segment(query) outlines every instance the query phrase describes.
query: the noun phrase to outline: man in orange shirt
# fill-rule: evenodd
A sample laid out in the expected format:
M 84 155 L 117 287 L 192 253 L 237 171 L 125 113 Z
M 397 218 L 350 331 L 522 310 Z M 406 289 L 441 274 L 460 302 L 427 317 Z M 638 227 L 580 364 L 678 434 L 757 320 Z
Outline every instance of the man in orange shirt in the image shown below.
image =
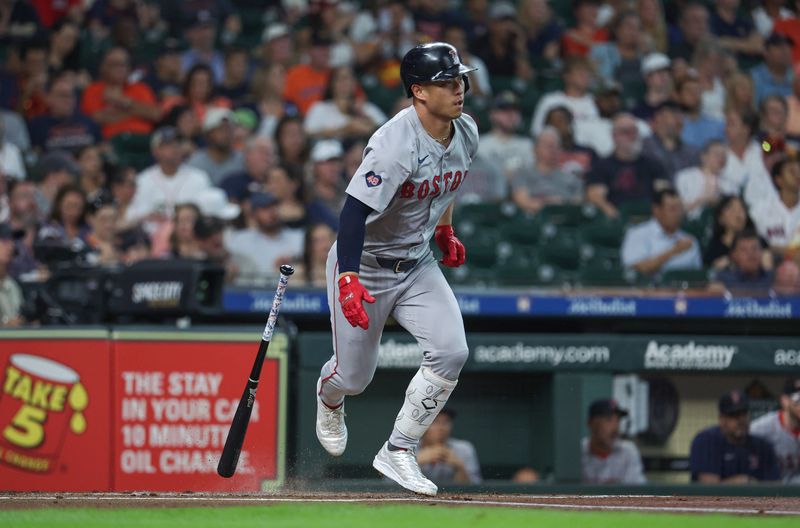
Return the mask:
M 292 67 L 287 71 L 283 96 L 286 100 L 295 104 L 298 108 L 300 113 L 304 116 L 313 103 L 322 100 L 328 81 L 330 73 L 329 61 L 331 41 L 325 36 L 315 33 L 312 38 L 312 45 L 309 51 L 309 62 L 305 64 L 299 64 Z
M 160 118 L 160 111 L 156 103 L 156 98 L 152 91 L 146 84 L 139 82 L 129 83 L 128 79 L 131 71 L 129 53 L 121 47 L 114 47 L 105 54 L 100 69 L 100 80 L 89 85 L 84 92 L 81 104 L 81 111 L 97 123 L 101 128 L 103 138 L 107 139 L 124 132 L 147 134 L 152 131 L 153 123 Z

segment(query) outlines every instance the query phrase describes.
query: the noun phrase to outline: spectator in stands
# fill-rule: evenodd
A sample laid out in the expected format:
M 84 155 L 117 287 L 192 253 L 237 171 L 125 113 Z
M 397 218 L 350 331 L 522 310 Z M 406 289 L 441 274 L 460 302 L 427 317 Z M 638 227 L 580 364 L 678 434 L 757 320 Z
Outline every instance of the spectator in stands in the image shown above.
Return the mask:
M 181 56 L 181 68 L 184 73 L 188 72 L 191 68 L 198 64 L 205 64 L 212 70 L 215 85 L 223 80 L 225 72 L 224 59 L 221 53 L 214 48 L 216 33 L 215 25 L 216 21 L 209 10 L 202 9 L 194 13 L 188 13 L 191 18 L 186 30 L 185 35 L 190 47 Z
M 88 247 L 95 253 L 97 265 L 109 265 L 118 263 L 120 259 L 119 250 L 117 246 L 117 209 L 113 201 L 104 197 L 98 197 L 94 201 L 88 202 L 86 218 L 89 229 L 84 237 Z
M 18 75 L 19 103 L 17 109 L 27 120 L 44 113 L 46 109 L 45 91 L 49 76 L 47 62 L 48 47 L 46 43 L 37 38 L 22 45 L 20 66 L 20 71 Z
M 129 82 L 130 70 L 130 56 L 124 48 L 114 47 L 105 53 L 100 70 L 100 80 L 91 83 L 84 91 L 80 110 L 100 126 L 103 138 L 108 139 L 122 133 L 147 134 L 151 132 L 154 123 L 160 119 L 161 113 L 156 104 L 155 96 L 148 86 L 140 82 Z
M 265 187 L 266 191 L 279 199 L 278 211 L 279 219 L 289 228 L 303 228 L 308 222 L 308 215 L 315 211 L 308 211 L 303 199 L 303 187 L 301 179 L 297 174 L 291 174 L 284 166 L 276 165 L 269 168 Z M 329 215 L 327 225 L 333 224 L 333 229 L 336 225 L 336 219 L 334 215 Z
M 230 253 L 232 261 L 240 273 L 236 278 L 237 284 L 261 285 L 275 276 L 280 265 L 294 260 L 303 254 L 303 234 L 301 230 L 286 228 L 280 220 L 278 213 L 279 200 L 271 194 L 259 192 L 251 195 L 250 202 L 252 227 L 228 234 L 225 239 L 225 248 Z
M 26 180 L 12 180 L 8 182 L 9 212 L 8 224 L 14 233 L 14 255 L 8 269 L 9 274 L 17 280 L 24 276 L 28 280 L 45 280 L 49 273 L 46 267 L 39 263 L 35 258 L 33 252 L 33 244 L 39 227 L 40 217 L 36 199 L 36 188 L 32 181 Z
M 796 14 L 784 6 L 787 2 L 784 0 L 762 0 L 761 5 L 757 6 L 751 13 L 752 19 L 755 27 L 761 37 L 766 39 L 773 33 L 773 29 L 777 21 L 795 18 Z
M 287 70 L 283 98 L 292 103 L 298 108 L 300 115 L 304 116 L 315 102 L 322 100 L 330 74 L 330 50 L 331 42 L 329 38 L 314 31 L 312 38 L 312 43 L 309 53 L 309 61 L 306 65 L 302 63 L 292 66 Z
M 652 134 L 643 140 L 642 149 L 643 153 L 658 161 L 668 178 L 672 181 L 677 173 L 692 166 L 696 165 L 699 160 L 699 149 L 692 145 L 686 144 L 681 137 L 682 125 L 683 127 L 681 108 L 677 103 L 668 100 L 659 104 L 653 111 L 650 122 Z
M 645 56 L 642 60 L 640 72 L 645 82 L 645 93 L 634 108 L 632 112 L 636 117 L 649 122 L 657 108 L 672 97 L 673 87 L 673 82 L 670 69 L 671 63 L 670 59 L 664 54 L 655 52 Z
M 105 194 L 107 185 L 104 161 L 99 147 L 92 145 L 81 148 L 77 155 L 77 160 L 79 171 L 78 184 L 87 197 L 87 202 L 91 203 L 102 194 Z
M 611 155 L 596 162 L 587 176 L 586 199 L 598 207 L 610 218 L 616 218 L 619 213 L 617 207 L 624 201 L 649 199 L 652 195 L 654 187 L 659 180 L 669 182 L 669 177 L 658 162 L 642 154 L 638 128 L 635 118 L 631 114 L 621 113 L 614 118 L 612 131 L 615 147 Z
M 205 257 L 195 233 L 195 228 L 197 223 L 201 216 L 200 208 L 193 203 L 185 203 L 176 206 L 174 219 L 174 228 L 169 239 L 170 248 L 169 251 L 170 256 L 176 258 L 201 259 Z
M 305 165 L 309 158 L 309 141 L 303 129 L 301 117 L 293 116 L 286 116 L 278 122 L 275 132 L 275 138 L 278 151 L 278 156 L 282 164 L 290 168 L 292 172 L 303 173 L 305 169 Z
M 561 156 L 559 163 L 562 171 L 572 173 L 583 179 L 593 165 L 597 154 L 590 148 L 582 146 L 576 144 L 574 135 L 573 118 L 571 112 L 564 106 L 558 106 L 551 109 L 547 114 L 545 120 L 545 126 L 551 126 L 559 132 L 561 143 Z
M 19 148 L 21 152 L 26 152 L 30 149 L 31 143 L 28 131 L 28 126 L 20 114 L 0 106 L 0 126 L 5 132 L 4 136 L 6 140 L 15 145 Z M 0 92 L 2 92 L 2 86 L 0 86 Z
M 788 112 L 786 129 L 788 134 L 794 137 L 800 137 L 800 75 L 798 75 L 798 68 L 795 68 L 795 74 L 792 83 L 792 93 L 786 97 Z
M 683 208 L 678 194 L 673 189 L 665 189 L 654 192 L 652 202 L 653 219 L 631 227 L 626 232 L 622 247 L 621 258 L 623 265 L 645 275 L 654 275 L 664 271 L 680 269 L 701 269 L 702 265 L 698 241 L 691 235 L 679 229 L 683 218 Z
M 669 56 L 674 60 L 679 59 L 688 65 L 692 60 L 697 46 L 711 37 L 709 25 L 709 14 L 705 5 L 698 1 L 693 1 L 685 5 L 680 13 L 679 21 L 680 37 L 670 45 Z
M 210 108 L 231 108 L 231 101 L 215 93 L 215 85 L 211 69 L 206 64 L 197 64 L 188 71 L 184 79 L 181 96 L 167 98 L 162 105 L 165 111 L 170 111 L 175 105 L 189 105 L 193 110 L 197 119 L 201 124 Z
M 759 106 L 759 126 L 758 139 L 764 153 L 764 163 L 769 170 L 774 162 L 786 156 L 793 156 L 800 152 L 800 140 L 787 135 L 788 107 L 785 97 L 773 95 L 764 98 Z
M 755 91 L 755 102 L 758 106 L 764 98 L 771 95 L 775 95 L 783 97 L 789 96 L 792 92 L 793 71 L 792 66 L 792 47 L 794 43 L 790 37 L 775 32 L 765 41 L 764 62 L 749 70 L 753 80 Z
M 463 26 L 456 25 L 452 25 L 445 28 L 443 37 L 443 41 L 451 44 L 459 51 L 460 57 L 462 62 L 478 69 L 470 73 L 470 99 L 474 101 L 478 99 L 489 97 L 492 95 L 492 88 L 490 80 L 490 73 L 489 69 L 482 59 L 469 51 L 470 47 L 467 38 L 467 33 Z
M 775 275 L 775 280 L 773 284 L 773 289 L 777 295 L 787 296 L 800 294 L 800 267 L 792 260 L 784 260 L 776 270 Z
M 224 222 L 217 218 L 200 216 L 196 221 L 194 231 L 194 235 L 197 240 L 205 262 L 217 265 L 225 269 L 225 281 L 229 284 L 238 274 L 238 269 L 232 260 L 230 255 L 225 247 L 224 238 L 226 230 L 226 226 Z
M 588 484 L 642 484 L 646 482 L 639 450 L 632 441 L 620 439 L 620 418 L 628 415 L 628 411 L 619 407 L 618 403 L 612 399 L 601 399 L 593 401 L 589 408 L 588 419 L 589 437 L 583 438 L 581 443 L 582 463 L 582 482 Z
M 772 270 L 764 268 L 762 264 L 763 258 L 763 252 L 760 239 L 754 231 L 746 229 L 736 234 L 731 245 L 729 256 L 730 263 L 728 267 L 717 272 L 714 281 L 711 286 L 711 290 L 726 291 L 736 294 L 753 295 L 766 295 L 772 286 L 774 275 Z
M 681 138 L 683 142 L 696 148 L 702 148 L 705 144 L 714 139 L 723 140 L 725 136 L 725 126 L 721 120 L 713 118 L 702 113 L 702 89 L 698 77 L 689 75 L 677 85 L 677 94 L 684 111 Z
M 466 440 L 453 438 L 451 434 L 456 413 L 451 409 L 445 407 L 433 421 L 429 429 L 423 436 L 416 454 L 418 463 L 423 474 L 439 485 L 450 483 L 467 483 L 476 484 L 482 481 L 477 453 L 472 443 Z
M 238 106 L 247 102 L 249 94 L 249 80 L 250 68 L 248 52 L 246 49 L 239 47 L 231 47 L 225 51 L 224 59 L 225 69 L 225 73 L 222 80 L 219 84 L 218 91 L 219 95 L 231 101 L 233 106 Z
M 187 165 L 197 168 L 206 173 L 215 185 L 221 183 L 227 175 L 233 174 L 244 170 L 244 163 L 242 153 L 233 149 L 232 112 L 226 108 L 212 108 L 207 111 L 203 121 L 203 131 L 207 146 L 194 152 L 187 161 Z
M 722 172 L 719 183 L 720 191 L 722 195 L 741 195 L 747 187 L 750 180 L 763 181 L 768 181 L 769 174 L 764 164 L 763 153 L 760 145 L 754 138 L 756 132 L 757 118 L 754 114 L 741 112 L 735 109 L 726 110 L 725 132 L 727 148 L 726 157 L 726 164 Z
M 749 434 L 749 399 L 743 391 L 733 390 L 721 396 L 718 404 L 719 414 L 719 425 L 707 428 L 697 434 L 691 444 L 689 464 L 691 475 L 691 481 L 704 484 L 739 484 L 762 481 L 774 481 L 780 479 L 780 474 L 773 448 L 766 440 Z
M 327 283 L 326 274 L 326 264 L 329 251 L 333 243 L 336 239 L 336 233 L 326 224 L 319 223 L 308 226 L 305 232 L 304 249 L 302 262 L 295 266 L 296 274 L 304 281 L 305 285 L 320 288 L 325 288 Z
M 748 74 L 741 72 L 735 72 L 727 77 L 725 84 L 726 95 L 725 108 L 725 112 L 734 111 L 744 114 L 755 114 L 756 108 L 754 104 L 755 98 L 755 90 L 752 78 Z
M 37 207 L 43 218 L 47 217 L 51 210 L 51 205 L 61 188 L 69 184 L 73 184 L 77 182 L 78 167 L 73 157 L 68 153 L 61 151 L 52 151 L 42 156 L 34 169 L 34 179 L 37 183 L 36 197 Z
M 129 227 L 127 217 L 127 212 L 129 207 L 132 202 L 136 192 L 136 179 L 137 175 L 135 169 L 129 166 L 119 166 L 114 168 L 109 177 L 109 193 L 117 209 L 117 230 L 121 231 Z
M 613 151 L 614 145 L 612 135 L 612 120 L 622 109 L 621 95 L 623 91 L 621 85 L 612 79 L 598 78 L 593 90 L 594 99 L 598 112 L 598 117 L 587 120 L 575 129 L 575 140 L 580 144 L 591 149 L 600 156 L 607 156 Z M 636 123 L 640 137 L 646 137 L 650 135 L 651 131 L 648 125 L 643 121 L 636 118 Z
M 538 212 L 544 205 L 566 203 L 579 203 L 583 196 L 583 180 L 573 173 L 562 172 L 559 165 L 560 153 L 560 137 L 557 131 L 551 127 L 546 127 L 537 138 L 535 149 L 535 162 L 532 169 L 524 169 L 517 171 L 512 184 L 512 198 L 514 203 L 524 211 L 532 214 Z
M 782 481 L 787 484 L 800 484 L 800 442 L 798 442 L 798 433 L 800 429 L 800 377 L 791 377 L 786 380 L 782 393 L 779 397 L 779 409 L 766 414 L 753 421 L 750 426 L 750 434 L 761 437 L 770 443 L 775 453 L 781 473 Z
M 329 138 L 337 139 L 341 141 L 346 139 L 370 136 L 376 129 L 386 121 L 386 116 L 377 106 L 367 100 L 363 95 L 358 93 L 358 85 L 353 69 L 347 65 L 332 69 L 328 83 L 322 100 L 312 104 L 305 117 L 304 124 L 305 131 L 312 139 Z
M 6 140 L 2 122 L 0 122 L 0 172 L 6 176 L 18 179 L 25 179 L 27 174 L 22 154 L 18 147 L 14 144 Z
M 788 250 L 792 250 L 800 246 L 800 161 L 791 158 L 778 161 L 772 168 L 771 173 L 772 181 L 778 192 L 754 204 L 749 209 L 758 234 L 766 240 L 772 251 L 778 254 L 783 254 Z
M 773 32 L 782 33 L 789 36 L 794 40 L 795 44 L 793 51 L 793 62 L 796 63 L 800 62 L 800 45 L 797 44 L 800 42 L 800 18 L 798 18 L 797 13 L 800 13 L 799 5 L 796 0 L 790 4 L 793 9 L 793 15 L 789 18 L 774 20 Z
M 345 190 L 347 181 L 343 174 L 342 149 L 341 144 L 334 140 L 324 140 L 315 144 L 311 152 L 312 174 L 308 199 L 309 221 L 328 223 L 333 229 L 338 231 L 338 221 L 330 219 L 338 219 L 345 197 Z
M 547 0 L 520 0 L 519 5 L 517 19 L 525 33 L 529 57 L 534 59 L 541 58 L 551 62 L 557 60 L 560 55 L 560 41 L 563 35 L 565 28 L 554 12 Z
M 37 237 L 40 240 L 54 241 L 73 248 L 86 247 L 85 238 L 89 231 L 86 221 L 86 197 L 82 190 L 76 185 L 67 185 L 60 189 L 54 200 L 52 210 L 46 223 L 40 227 Z
M 753 58 L 760 55 L 764 48 L 764 41 L 758 33 L 750 20 L 739 13 L 740 0 L 715 0 L 713 9 L 709 19 L 709 26 L 713 34 L 717 37 L 720 44 L 726 49 L 737 54 L 740 59 Z
M 641 21 L 635 11 L 625 10 L 616 14 L 609 25 L 611 38 L 609 42 L 596 44 L 591 48 L 590 55 L 596 66 L 598 77 L 613 79 L 625 86 L 637 84 L 641 81 L 642 42 Z
M 171 127 L 163 127 L 156 130 L 151 139 L 151 150 L 156 163 L 142 172 L 137 177 L 135 194 L 130 205 L 125 213 L 125 220 L 132 222 L 148 221 L 150 225 L 145 226 L 153 233 L 160 223 L 166 221 L 174 212 L 175 206 L 180 203 L 191 202 L 196 195 L 211 185 L 208 175 L 202 171 L 183 163 L 176 130 Z
M 260 123 L 257 129 L 259 135 L 274 137 L 278 122 L 286 116 L 296 116 L 298 112 L 296 106 L 283 98 L 286 76 L 286 69 L 282 64 L 274 63 L 261 70 L 257 71 L 254 75 L 253 88 L 254 107 L 260 117 Z
M 263 65 L 280 65 L 284 71 L 294 63 L 295 56 L 294 44 L 289 29 L 286 24 L 279 22 L 275 22 L 266 26 L 262 34 L 260 55 L 259 53 L 260 60 Z
M 573 0 L 572 6 L 575 17 L 575 26 L 568 29 L 564 34 L 561 41 L 562 56 L 568 57 L 573 55 L 586 56 L 594 44 L 606 42 L 609 38 L 609 32 L 597 23 L 600 0 Z
M 729 256 L 735 236 L 745 229 L 754 230 L 753 222 L 748 215 L 744 202 L 739 196 L 731 195 L 722 198 L 714 211 L 714 224 L 711 238 L 706 247 L 703 258 L 705 265 L 715 270 L 725 269 L 730 263 Z M 769 270 L 774 266 L 771 252 L 765 251 L 763 254 L 762 267 Z M 762 238 L 761 242 L 762 246 L 767 246 Z
M 723 120 L 726 100 L 726 89 L 723 80 L 725 53 L 721 47 L 711 40 L 698 46 L 692 61 L 692 65 L 697 74 L 701 89 L 701 113 L 717 120 Z
M 58 73 L 51 78 L 47 91 L 47 113 L 30 120 L 30 132 L 33 148 L 39 153 L 55 150 L 66 150 L 74 155 L 84 147 L 97 144 L 101 142 L 100 130 L 94 122 L 77 109 L 77 99 L 75 77 L 73 73 Z
M 202 134 L 202 120 L 198 119 L 196 113 L 191 107 L 186 104 L 178 104 L 170 109 L 160 123 L 159 127 L 169 126 L 175 128 L 178 135 L 178 139 L 183 159 L 188 159 L 197 149 L 203 141 Z
M 531 135 L 535 137 L 541 132 L 547 113 L 556 106 L 565 106 L 572 114 L 575 127 L 579 127 L 588 122 L 599 117 L 599 113 L 594 100 L 588 90 L 593 76 L 592 64 L 585 57 L 574 57 L 565 61 L 563 77 L 564 83 L 564 90 L 550 92 L 543 96 L 537 105 L 531 125 Z
M 639 0 L 637 3 L 639 16 L 642 24 L 643 38 L 643 43 L 644 49 L 663 54 L 667 52 L 668 48 L 668 33 L 667 24 L 662 6 L 660 0 Z
M 162 42 L 159 53 L 142 81 L 149 86 L 159 101 L 180 96 L 182 89 L 182 81 L 181 54 L 184 49 L 177 39 L 169 37 Z
M 80 34 L 80 28 L 75 22 L 68 19 L 62 19 L 55 24 L 52 28 L 49 37 L 49 47 L 47 60 L 49 69 L 53 72 L 68 71 L 77 72 L 80 70 L 79 59 L 79 51 L 78 46 Z
M 230 201 L 241 204 L 252 192 L 263 190 L 263 186 L 267 183 L 267 178 L 270 168 L 274 166 L 276 162 L 275 144 L 271 137 L 255 136 L 248 139 L 243 152 L 244 162 L 244 169 L 239 172 L 235 172 L 226 176 L 219 185 L 226 193 Z
M 9 274 L 9 265 L 11 264 L 15 247 L 12 230 L 8 224 L 0 224 L 0 327 L 14 327 L 24 325 L 24 321 L 20 314 L 23 299 L 21 290 L 18 284 Z
M 705 208 L 713 207 L 720 199 L 719 183 L 720 175 L 726 162 L 726 148 L 721 141 L 711 140 L 701 151 L 699 165 L 685 168 L 675 175 L 675 186 L 680 196 L 686 215 L 689 219 L 698 219 Z
M 150 240 L 146 233 L 139 227 L 133 227 L 123 231 L 118 234 L 118 246 L 120 254 L 120 262 L 126 265 L 130 265 L 143 260 L 151 258 L 151 245 Z
M 521 171 L 528 171 L 533 165 L 533 153 L 534 143 L 530 138 L 519 133 L 522 120 L 519 108 L 519 99 L 512 91 L 504 91 L 497 94 L 493 102 L 492 108 L 489 113 L 491 128 L 489 132 L 482 135 L 478 150 L 478 156 L 484 159 L 492 168 L 493 177 L 501 181 L 507 194 L 508 186 L 514 175 Z
M 489 20 L 487 32 L 476 39 L 472 48 L 477 56 L 481 59 L 488 69 L 489 75 L 497 77 L 530 80 L 533 74 L 529 60 L 524 32 L 516 21 L 517 11 L 513 3 L 503 0 L 490 3 L 488 14 Z

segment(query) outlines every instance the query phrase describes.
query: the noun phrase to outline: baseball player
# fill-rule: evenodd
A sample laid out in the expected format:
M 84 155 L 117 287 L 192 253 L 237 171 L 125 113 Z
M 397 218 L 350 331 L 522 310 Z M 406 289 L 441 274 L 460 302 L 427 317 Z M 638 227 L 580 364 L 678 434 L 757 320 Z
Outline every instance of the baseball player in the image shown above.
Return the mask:
M 390 437 L 377 454 L 372 464 L 379 472 L 415 493 L 434 496 L 438 487 L 422 475 L 416 460 L 415 447 L 451 394 L 468 355 L 464 326 L 457 301 L 432 254 L 429 243 L 432 236 L 443 253 L 442 264 L 455 268 L 465 262 L 465 250 L 451 226 L 454 198 L 467 174 L 478 147 L 478 130 L 472 118 L 461 112 L 469 84 L 467 73 L 474 70 L 461 63 L 457 50 L 449 44 L 440 42 L 417 46 L 407 53 L 401 62 L 401 77 L 407 96 L 413 98 L 413 104 L 396 115 L 371 136 L 360 164 L 347 189 L 337 241 L 330 250 L 326 269 L 334 354 L 322 368 L 317 387 L 316 433 L 322 445 L 333 457 L 343 454 L 347 440 L 344 409 L 344 397 L 359 394 L 368 386 L 375 372 L 383 326 L 390 315 L 415 337 L 423 352 L 423 363 L 411 380 Z
M 781 477 L 784 483 L 800 484 L 800 378 L 791 378 L 786 381 L 783 393 L 780 397 L 780 409 L 764 415 L 753 421 L 750 427 L 750 434 L 762 437 L 772 445 L 780 467 Z

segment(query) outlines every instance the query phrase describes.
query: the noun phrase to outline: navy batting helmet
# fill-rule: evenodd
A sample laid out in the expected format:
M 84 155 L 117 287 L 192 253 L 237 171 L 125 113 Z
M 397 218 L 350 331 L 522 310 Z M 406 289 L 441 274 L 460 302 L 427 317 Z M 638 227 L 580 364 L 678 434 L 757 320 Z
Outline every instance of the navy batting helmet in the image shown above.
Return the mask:
M 416 46 L 406 53 L 401 63 L 400 74 L 408 98 L 412 96 L 411 85 L 428 82 L 448 80 L 463 77 L 465 84 L 465 93 L 469 88 L 469 83 L 466 74 L 477 69 L 462 64 L 456 48 L 448 43 L 440 42 L 435 42 Z

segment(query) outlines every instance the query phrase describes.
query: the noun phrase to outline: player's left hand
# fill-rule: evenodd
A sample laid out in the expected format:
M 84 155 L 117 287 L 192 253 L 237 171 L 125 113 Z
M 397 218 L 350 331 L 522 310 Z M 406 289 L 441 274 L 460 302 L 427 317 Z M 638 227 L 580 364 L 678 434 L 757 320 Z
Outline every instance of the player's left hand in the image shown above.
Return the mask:
M 465 263 L 465 248 L 463 244 L 455 235 L 452 225 L 438 225 L 435 230 L 435 242 L 444 255 L 440 262 L 444 265 L 450 267 L 458 267 Z

